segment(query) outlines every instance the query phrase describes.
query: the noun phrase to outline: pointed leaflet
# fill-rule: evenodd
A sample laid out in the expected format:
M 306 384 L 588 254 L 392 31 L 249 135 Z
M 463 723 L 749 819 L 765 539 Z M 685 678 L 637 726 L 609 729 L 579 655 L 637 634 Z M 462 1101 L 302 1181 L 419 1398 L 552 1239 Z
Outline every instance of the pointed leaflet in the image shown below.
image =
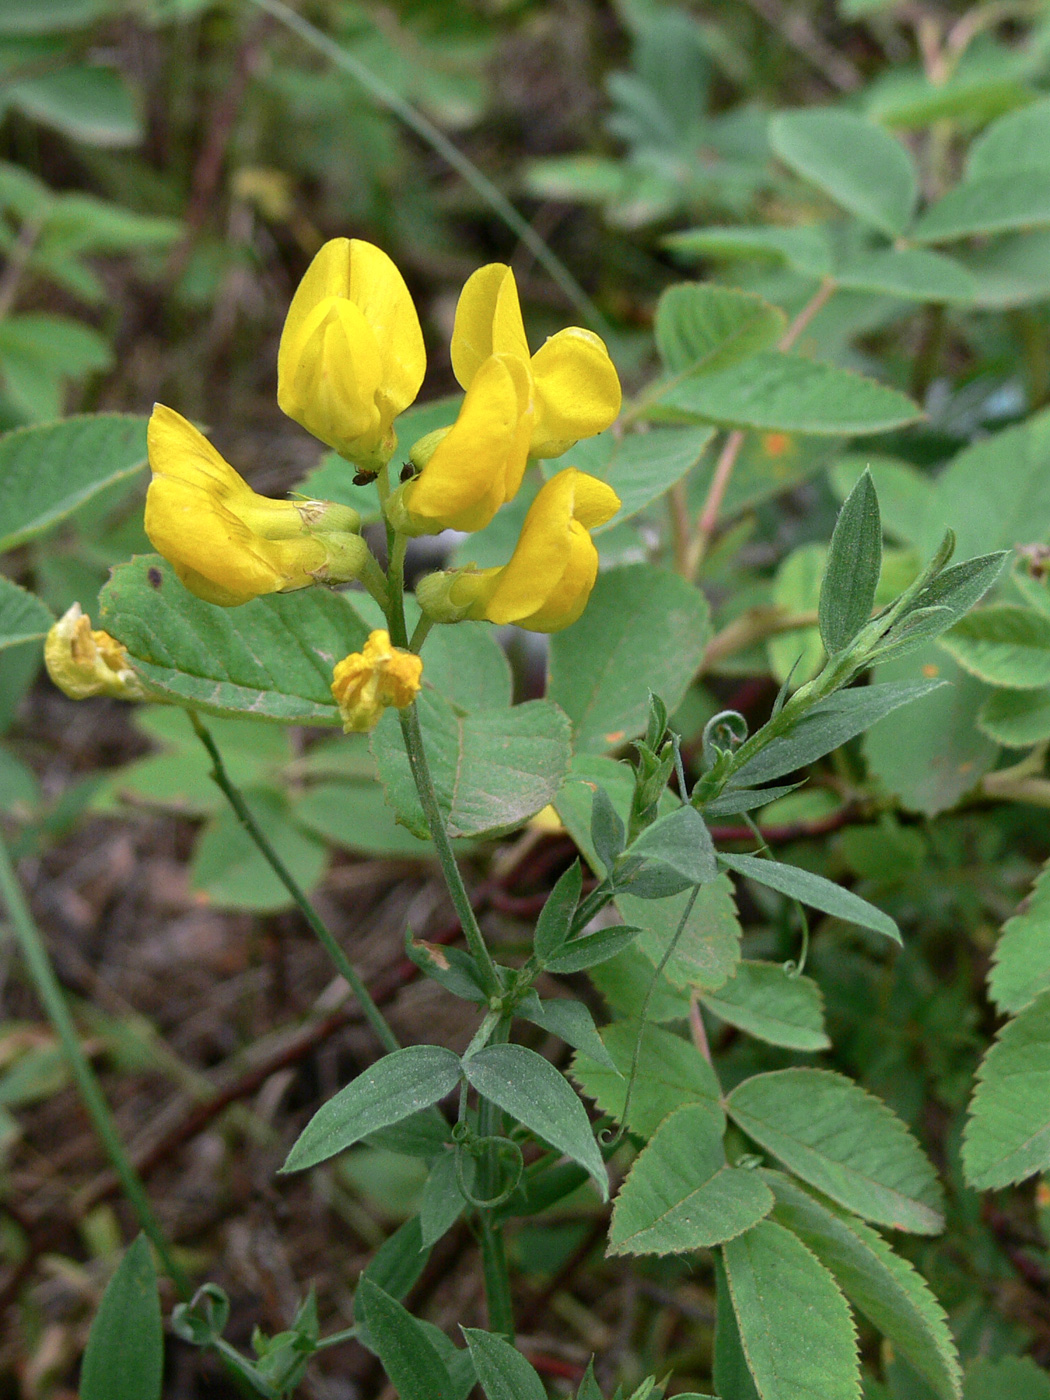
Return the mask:
M 760 1400 L 860 1400 L 860 1376 L 855 1331 L 849 1308 L 830 1273 L 788 1229 L 765 1220 L 746 1233 L 723 1246 L 723 1256 L 741 1342 Z
M 457 1394 L 447 1367 L 421 1324 L 398 1302 L 369 1279 L 361 1279 L 355 1299 L 355 1311 L 359 1313 L 358 1322 L 367 1324 L 370 1342 L 401 1400 L 457 1400 Z
M 608 1179 L 601 1153 L 596 1143 L 583 1104 L 558 1070 L 536 1052 L 516 1044 L 495 1044 L 487 1046 L 463 1061 L 463 1072 L 477 1092 L 511 1115 L 534 1133 L 586 1169 L 594 1179 L 604 1199 L 608 1197 Z
M 502 1337 L 482 1330 L 463 1327 L 462 1330 L 472 1358 L 479 1382 L 488 1400 L 546 1400 L 546 1390 L 537 1372 L 519 1351 Z
M 89 1335 L 80 1377 L 80 1400 L 160 1400 L 164 1358 L 164 1340 L 156 1277 L 149 1242 L 141 1233 L 128 1249 L 107 1287 Z
M 780 1172 L 766 1171 L 761 1174 L 776 1196 L 773 1219 L 792 1230 L 831 1272 L 850 1300 L 930 1384 L 940 1400 L 959 1400 L 961 1372 L 955 1343 L 945 1314 L 923 1278 L 910 1263 L 898 1256 L 876 1232 L 855 1218 L 846 1217 L 821 1203 Z
M 609 1235 L 609 1253 L 670 1255 L 713 1246 L 742 1233 L 768 1214 L 773 1204 L 772 1194 L 756 1172 L 729 1166 L 724 1153 L 722 1116 L 712 1105 L 696 1104 L 680 1108 L 661 1123 L 645 1150 L 637 1157 L 615 1200 Z
M 564 872 L 555 885 L 540 914 L 534 936 L 534 949 L 536 957 L 542 960 L 562 947 L 567 938 L 580 896 L 582 885 L 582 871 L 578 859 Z
M 865 470 L 844 503 L 833 532 L 820 593 L 818 615 L 821 638 L 830 657 L 848 645 L 870 618 L 881 568 L 882 534 L 878 499 L 870 472 Z
M 517 1005 L 516 1014 L 563 1040 L 567 1044 L 610 1069 L 616 1069 L 598 1033 L 591 1012 L 583 1003 L 570 998 L 548 998 L 541 1000 L 533 989 Z
M 999 172 L 959 183 L 923 213 L 911 234 L 917 242 L 935 243 L 1050 224 L 1050 165 L 1029 169 L 1020 180 L 1015 172 Z
M 1050 862 L 1043 867 L 1022 907 L 1004 925 L 993 955 L 993 968 L 989 977 L 989 994 L 1002 1012 L 1016 1013 L 1044 991 L 1050 990 Z
M 719 860 L 730 869 L 757 882 L 830 915 L 883 934 L 898 943 L 902 942 L 896 922 L 886 914 L 850 891 L 812 872 L 772 860 L 743 855 L 720 855 Z
M 720 1091 L 713 1069 L 691 1042 L 653 1025 L 645 1025 L 639 1056 L 637 1073 L 627 1109 L 627 1126 L 638 1135 L 649 1138 L 668 1115 L 685 1105 L 698 1104 L 707 1109 L 716 1109 Z M 640 1027 L 637 1021 L 619 1021 L 603 1028 L 601 1036 L 616 1066 L 616 1074 L 579 1053 L 574 1059 L 571 1073 L 585 1095 L 595 1100 L 600 1109 L 619 1121 L 623 1118 L 630 1074 Z
M 735 975 L 716 992 L 704 994 L 701 999 L 704 1005 L 723 1021 L 769 1043 L 796 1050 L 813 1052 L 830 1048 L 831 1043 L 824 1029 L 823 997 L 818 984 L 808 977 L 787 972 L 780 964 L 743 960 L 738 966 Z
M 443 1151 L 435 1160 L 422 1192 L 418 1221 L 422 1248 L 427 1250 L 451 1228 L 467 1206 L 458 1182 L 456 1151 Z
M 645 858 L 646 864 L 639 877 L 657 876 L 661 896 L 670 896 L 698 885 L 712 882 L 717 878 L 718 870 L 712 838 L 699 812 L 687 804 L 660 817 L 643 831 L 629 848 L 629 855 Z
M 395 1123 L 437 1102 L 456 1087 L 461 1077 L 460 1059 L 450 1051 L 439 1046 L 421 1045 L 405 1047 L 378 1060 L 318 1110 L 300 1135 L 281 1170 L 287 1172 L 302 1170 L 322 1162 L 373 1132 Z
M 1041 994 L 1003 1028 L 978 1069 L 978 1085 L 972 1101 L 963 1144 L 963 1164 L 967 1182 L 978 1189 L 998 1189 L 1050 1168 L 1050 990 Z
M 875 1223 L 922 1234 L 936 1234 L 944 1227 L 942 1193 L 935 1172 L 906 1126 L 884 1103 L 841 1074 L 800 1067 L 758 1075 L 739 1084 L 725 1103 L 731 1119 L 761 1146 L 779 1158 L 791 1171 L 852 1212 Z

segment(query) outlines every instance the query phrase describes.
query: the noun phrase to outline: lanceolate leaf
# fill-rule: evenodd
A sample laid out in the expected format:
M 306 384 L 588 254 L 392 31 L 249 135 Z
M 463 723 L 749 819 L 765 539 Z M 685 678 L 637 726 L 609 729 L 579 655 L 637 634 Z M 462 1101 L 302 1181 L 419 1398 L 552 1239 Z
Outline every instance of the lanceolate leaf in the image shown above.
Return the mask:
M 80 1377 L 80 1400 L 160 1400 L 164 1359 L 164 1341 L 156 1276 L 149 1244 L 141 1233 L 129 1248 L 107 1287 L 89 1335 Z
M 0 649 L 41 638 L 48 632 L 53 620 L 51 612 L 42 601 L 4 576 L 0 574 Z
M 722 1248 L 741 1343 L 761 1400 L 860 1400 L 860 1377 L 855 1332 L 849 1308 L 830 1273 L 794 1234 L 772 1221 L 764 1221 Z
M 582 1103 L 564 1078 L 551 1063 L 535 1052 L 517 1044 L 488 1045 L 462 1062 L 468 1080 L 480 1094 L 513 1116 L 519 1122 L 586 1169 L 594 1179 L 605 1200 L 608 1194 L 608 1180 L 606 1170 Z
M 961 1388 L 961 1374 L 956 1347 L 944 1312 L 921 1275 L 906 1261 L 896 1254 L 876 1232 L 855 1218 L 845 1216 L 820 1203 L 782 1173 L 769 1171 L 761 1173 L 777 1199 L 772 1219 L 792 1230 L 831 1272 L 849 1299 L 930 1384 L 940 1400 L 958 1400 Z
M 821 638 L 829 655 L 833 655 L 847 646 L 870 618 L 881 569 L 882 533 L 878 499 L 870 473 L 865 470 L 845 501 L 833 531 L 824 575 L 821 586 L 818 613 Z
M 356 1296 L 356 1305 L 364 1316 L 358 1320 L 366 1323 L 370 1340 L 401 1400 L 458 1400 L 457 1392 L 444 1362 L 428 1336 L 423 1324 L 416 1320 L 402 1305 L 369 1279 L 361 1279 Z
M 744 855 L 719 854 L 719 860 L 728 868 L 757 882 L 833 916 L 883 934 L 898 943 L 902 942 L 896 923 L 890 916 L 848 890 L 812 872 L 773 860 Z
M 936 1174 L 903 1122 L 883 1103 L 843 1075 L 801 1067 L 758 1075 L 739 1084 L 726 1101 L 730 1117 L 755 1141 L 779 1158 L 790 1170 L 847 1209 L 875 1223 L 921 1234 L 934 1234 L 943 1228 L 942 1195 Z
M 992 972 L 989 977 L 989 994 L 1002 1012 L 1016 1013 L 1042 993 L 1050 989 L 1050 863 L 1041 870 L 1029 895 L 1018 912 L 1005 923 L 994 952 Z
M 475 1329 L 462 1328 L 472 1358 L 478 1380 L 488 1400 L 546 1400 L 546 1391 L 537 1372 L 519 1351 L 501 1336 Z
M 722 1117 L 712 1106 L 700 1104 L 682 1107 L 662 1122 L 648 1145 L 636 1159 L 616 1199 L 609 1233 L 610 1253 L 673 1255 L 719 1244 L 745 1231 L 770 1212 L 774 1199 L 757 1172 L 729 1166 L 724 1155 Z
M 302 1170 L 326 1160 L 369 1134 L 398 1122 L 438 1101 L 455 1088 L 461 1076 L 460 1059 L 449 1050 L 431 1045 L 414 1045 L 385 1056 L 367 1069 L 316 1112 L 293 1147 L 282 1169 L 287 1172 Z
M 963 1145 L 963 1162 L 967 1181 L 978 1189 L 997 1189 L 1050 1169 L 1050 990 L 1041 994 L 1004 1027 L 979 1067 L 977 1089 L 972 1102 Z

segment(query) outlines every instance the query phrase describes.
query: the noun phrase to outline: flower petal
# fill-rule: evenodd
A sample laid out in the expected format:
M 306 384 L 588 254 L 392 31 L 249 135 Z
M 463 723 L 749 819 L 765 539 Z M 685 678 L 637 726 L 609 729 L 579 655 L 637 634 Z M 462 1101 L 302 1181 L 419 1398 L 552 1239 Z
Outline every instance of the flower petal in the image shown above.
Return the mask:
M 536 415 L 531 451 L 533 457 L 552 457 L 560 455 L 580 439 L 593 436 L 610 426 L 621 410 L 621 389 L 616 370 L 600 337 L 580 327 L 569 327 L 549 338 L 532 359 L 531 366 L 535 385 Z
M 451 345 L 451 357 L 454 374 L 463 388 L 468 388 L 482 364 L 494 353 L 515 355 L 527 363 L 530 355 L 513 272 L 505 264 L 493 263 L 478 269 L 465 284 L 458 302 Z
M 354 239 L 350 243 L 349 298 L 361 310 L 375 337 L 382 363 L 381 394 L 390 411 L 385 426 L 415 400 L 424 378 L 426 366 L 425 346 L 417 312 L 401 273 L 387 254 L 370 243 Z

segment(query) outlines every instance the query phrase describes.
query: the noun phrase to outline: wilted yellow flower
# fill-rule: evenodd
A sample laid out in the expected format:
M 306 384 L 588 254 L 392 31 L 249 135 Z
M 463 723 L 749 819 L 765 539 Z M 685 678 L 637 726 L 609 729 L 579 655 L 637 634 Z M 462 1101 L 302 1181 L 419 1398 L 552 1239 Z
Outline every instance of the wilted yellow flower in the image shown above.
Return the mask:
M 397 529 L 412 534 L 437 533 L 446 528 L 472 532 L 484 528 L 501 506 L 518 491 L 526 467 L 533 420 L 530 376 L 524 362 L 511 355 L 493 355 L 483 362 L 468 388 L 455 424 L 443 435 L 434 434 L 436 442 L 423 440 L 427 448 L 425 463 L 419 462 L 419 452 L 413 454 L 422 470 L 419 476 L 399 488 L 386 504 L 388 517 Z
M 489 264 L 477 270 L 467 281 L 459 298 L 451 346 L 452 366 L 458 382 L 468 390 L 485 361 L 494 354 L 516 357 L 527 366 L 532 381 L 534 406 L 529 455 L 539 458 L 558 457 L 580 439 L 593 436 L 610 426 L 620 412 L 621 390 L 616 370 L 600 337 L 585 329 L 571 326 L 550 337 L 534 356 L 530 356 L 513 271 L 503 264 Z
M 278 361 L 278 401 L 282 411 L 359 467 L 375 470 L 387 463 L 397 444 L 392 420 L 415 400 L 425 374 L 425 348 L 416 310 L 401 274 L 385 252 L 362 240 L 340 238 L 329 241 L 317 253 L 292 299 L 280 342 Z
M 275 500 L 256 494 L 199 431 L 174 410 L 156 404 L 148 428 L 149 459 L 153 475 L 146 499 L 145 529 L 156 550 L 170 561 L 184 585 L 203 600 L 223 606 L 237 606 L 266 593 L 293 591 L 318 582 L 344 582 L 357 577 L 368 558 L 368 548 L 358 533 L 360 517 L 349 507 L 326 502 Z
M 423 663 L 418 655 L 391 646 L 388 631 L 380 629 L 372 632 L 360 653 L 350 654 L 335 666 L 331 690 L 341 713 L 345 732 L 367 732 L 374 728 L 386 707 L 405 708 L 413 702 L 420 688 Z
M 90 620 L 77 602 L 49 630 L 44 647 L 45 665 L 52 680 L 69 698 L 80 699 L 101 696 L 130 700 L 146 699 L 146 693 L 139 679 L 128 665 L 126 648 L 103 630 L 92 630 Z
M 537 632 L 555 632 L 571 625 L 583 612 L 597 576 L 598 554 L 588 532 L 612 518 L 621 502 L 610 486 L 571 467 L 558 473 L 543 486 L 530 507 L 511 560 L 504 567 L 431 576 L 416 588 L 422 608 L 443 622 L 456 616 L 514 625 Z

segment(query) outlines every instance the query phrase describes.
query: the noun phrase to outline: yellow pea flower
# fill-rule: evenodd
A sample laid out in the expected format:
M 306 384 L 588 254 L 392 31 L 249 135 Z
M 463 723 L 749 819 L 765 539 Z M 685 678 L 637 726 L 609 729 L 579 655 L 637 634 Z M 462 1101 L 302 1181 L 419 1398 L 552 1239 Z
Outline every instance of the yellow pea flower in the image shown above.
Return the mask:
M 425 348 L 417 314 L 403 277 L 385 252 L 362 240 L 341 238 L 328 241 L 315 256 L 292 300 L 281 337 L 278 356 L 278 403 L 285 413 L 346 458 L 365 469 L 376 470 L 388 461 L 398 442 L 392 426 L 394 418 L 414 401 L 425 376 Z
M 152 478 L 146 499 L 145 530 L 157 551 L 171 562 L 182 583 L 198 597 L 220 606 L 237 606 L 263 594 L 296 590 L 318 582 L 344 582 L 357 577 L 367 563 L 370 552 L 358 533 L 360 518 L 351 508 L 327 502 L 274 500 L 257 494 L 196 428 L 174 410 L 157 404 L 149 422 L 147 438 Z
M 387 502 L 387 516 L 396 529 L 412 534 L 437 533 L 446 528 L 472 532 L 486 527 L 501 506 L 517 493 L 526 467 L 533 420 L 530 378 L 525 364 L 516 356 L 496 354 L 483 361 L 471 382 L 454 425 L 443 434 L 435 434 L 436 443 L 425 440 L 416 449 L 426 449 L 420 475 L 399 488 Z M 413 450 L 417 463 L 422 454 Z
M 44 646 L 45 664 L 52 682 L 70 698 L 79 699 L 101 696 L 130 700 L 146 699 L 146 692 L 138 678 L 128 664 L 126 648 L 103 630 L 92 630 L 89 617 L 83 613 L 79 603 L 74 603 L 49 631 Z
M 558 457 L 581 438 L 593 436 L 610 426 L 620 412 L 621 390 L 616 370 L 600 337 L 585 329 L 571 326 L 550 337 L 535 355 L 530 355 L 514 275 L 504 264 L 489 264 L 477 270 L 465 283 L 457 308 L 451 346 L 452 366 L 458 382 L 467 390 L 483 364 L 493 354 L 512 356 L 526 363 L 532 381 L 535 410 L 528 455 L 538 458 Z
M 530 507 L 511 560 L 504 567 L 433 575 L 420 581 L 416 591 L 424 611 L 442 621 L 467 618 L 514 625 L 537 632 L 555 632 L 571 625 L 584 611 L 598 572 L 598 555 L 589 533 L 612 517 L 620 506 L 619 498 L 609 485 L 571 467 L 558 473 L 543 486 Z
M 374 728 L 386 707 L 404 708 L 412 703 L 420 689 L 423 662 L 418 655 L 392 647 L 387 630 L 378 629 L 371 633 L 361 653 L 352 653 L 336 665 L 331 690 L 341 713 L 345 732 L 367 732 Z

